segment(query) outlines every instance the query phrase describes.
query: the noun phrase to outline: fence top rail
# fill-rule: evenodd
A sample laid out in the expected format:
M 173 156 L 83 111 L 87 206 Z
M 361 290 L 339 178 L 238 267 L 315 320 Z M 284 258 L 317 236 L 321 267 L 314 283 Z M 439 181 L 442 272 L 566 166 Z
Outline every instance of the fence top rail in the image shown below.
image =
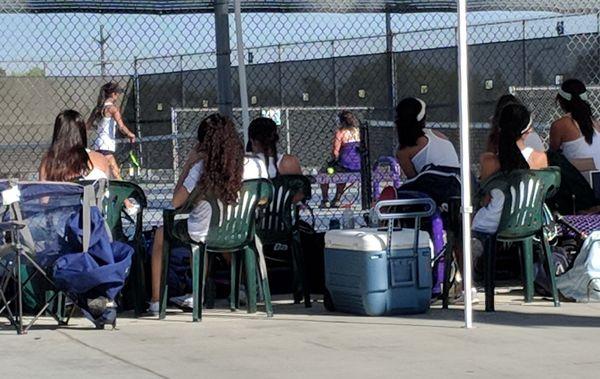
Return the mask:
M 92 0 L 67 1 L 61 0 L 4 0 L 0 6 L 0 11 L 7 13 L 119 13 L 152 14 L 209 13 L 214 12 L 214 0 L 106 0 L 102 1 Z M 334 12 L 338 13 L 361 12 L 416 13 L 429 12 L 456 12 L 456 1 L 448 0 L 433 1 L 421 0 L 356 0 L 350 1 L 316 0 L 242 0 L 242 10 L 246 12 L 275 12 L 279 13 L 294 12 Z M 525 2 L 518 0 L 468 0 L 469 11 L 488 11 L 509 9 L 515 11 L 545 11 L 561 13 L 595 13 L 600 11 L 600 5 L 596 2 L 585 0 L 538 0 Z M 233 3 L 229 2 L 230 11 L 233 11 Z
M 259 111 L 271 109 L 278 109 L 283 111 L 287 110 L 292 111 L 334 111 L 338 110 L 361 111 L 372 111 L 376 109 L 373 107 L 341 106 L 327 106 L 319 107 L 279 106 L 268 106 L 264 107 L 249 107 L 248 110 L 251 111 Z M 179 107 L 171 108 L 172 113 L 189 112 L 216 112 L 219 110 L 216 108 L 195 108 Z M 241 112 L 243 108 L 237 107 L 232 109 L 235 112 Z
M 510 86 L 508 91 L 512 94 L 519 91 L 548 91 L 552 90 L 555 91 L 561 86 L 557 85 L 552 85 L 554 86 Z M 600 86 L 590 85 L 585 87 L 589 90 L 600 90 Z

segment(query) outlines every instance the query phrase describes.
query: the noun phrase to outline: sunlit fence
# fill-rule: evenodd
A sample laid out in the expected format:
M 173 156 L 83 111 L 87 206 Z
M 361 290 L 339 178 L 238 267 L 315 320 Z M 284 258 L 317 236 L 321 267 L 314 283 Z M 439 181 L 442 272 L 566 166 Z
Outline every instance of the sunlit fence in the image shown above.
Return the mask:
M 122 163 L 131 148 L 139 155 L 143 166 L 132 176 L 150 193 L 151 222 L 160 223 L 160 209 L 168 204 L 173 182 L 193 142 L 199 119 L 217 109 L 217 75 L 215 49 L 215 19 L 210 2 L 175 10 L 168 7 L 178 2 L 143 2 L 132 8 L 127 1 L 110 9 L 97 2 L 81 1 L 87 8 L 73 9 L 49 0 L 46 7 L 20 1 L 8 1 L 0 6 L 0 174 L 5 177 L 35 178 L 40 158 L 50 142 L 53 119 L 61 109 L 74 108 L 87 116 L 95 104 L 100 85 L 110 80 L 117 81 L 127 90 L 120 104 L 126 123 L 142 141 L 134 146 L 120 142 L 117 152 Z M 446 132 L 458 149 L 457 115 L 456 17 L 448 1 L 409 8 L 403 5 L 408 2 L 292 1 L 271 6 L 244 0 L 243 20 L 249 103 L 252 117 L 264 114 L 276 115 L 280 124 L 280 151 L 298 155 L 307 174 L 314 175 L 327 163 L 337 112 L 352 108 L 369 131 L 370 162 L 394 154 L 396 134 L 392 125 L 394 104 L 406 96 L 417 96 L 428 102 L 428 124 Z M 567 2 L 548 1 L 473 1 L 469 21 L 471 106 L 473 159 L 481 153 L 496 99 L 511 90 L 533 110 L 541 135 L 558 113 L 554 99 L 556 86 L 568 77 L 578 77 L 591 86 L 600 86 L 600 8 L 596 0 Z M 233 16 L 229 15 L 234 117 L 240 126 L 237 60 Z M 360 185 L 351 188 L 345 201 L 359 209 Z M 322 222 L 340 210 L 321 210 Z M 316 184 L 313 207 L 318 208 L 320 190 Z M 591 97 L 592 104 L 598 109 L 598 97 Z

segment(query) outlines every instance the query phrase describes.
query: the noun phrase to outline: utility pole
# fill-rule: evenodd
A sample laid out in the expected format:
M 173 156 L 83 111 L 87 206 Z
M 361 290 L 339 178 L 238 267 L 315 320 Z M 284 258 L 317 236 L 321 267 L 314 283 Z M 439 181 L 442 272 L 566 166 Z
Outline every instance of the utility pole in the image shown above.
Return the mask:
M 101 76 L 103 79 L 106 75 L 106 68 L 110 63 L 106 60 L 105 55 L 105 49 L 108 41 L 110 37 L 110 35 L 104 35 L 104 29 L 102 25 L 100 27 L 100 38 L 96 40 L 95 41 L 99 44 L 100 48 L 100 64 Z

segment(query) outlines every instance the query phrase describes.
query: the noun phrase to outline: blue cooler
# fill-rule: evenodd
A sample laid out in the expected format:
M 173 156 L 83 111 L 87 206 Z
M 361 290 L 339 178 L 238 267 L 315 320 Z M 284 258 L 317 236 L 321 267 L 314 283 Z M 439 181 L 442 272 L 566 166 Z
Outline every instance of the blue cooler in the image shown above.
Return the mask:
M 431 258 L 433 248 L 429 233 L 415 229 L 394 230 L 390 227 L 384 229 L 331 230 L 325 234 L 325 275 L 326 285 L 333 308 L 337 311 L 373 316 L 424 313 L 429 309 L 432 287 Z M 406 218 L 415 218 L 418 226 L 422 217 L 430 217 L 436 209 L 432 199 L 426 199 L 381 201 L 376 207 L 380 219 L 390 220 Z M 418 205 L 425 206 L 426 210 L 397 213 L 380 213 L 381 208 L 400 205 Z

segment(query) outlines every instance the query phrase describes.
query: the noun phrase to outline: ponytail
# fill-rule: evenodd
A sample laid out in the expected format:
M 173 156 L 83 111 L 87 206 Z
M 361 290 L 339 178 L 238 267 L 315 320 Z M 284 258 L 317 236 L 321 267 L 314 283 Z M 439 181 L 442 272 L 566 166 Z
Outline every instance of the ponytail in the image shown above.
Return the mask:
M 395 122 L 398 138 L 400 148 L 416 146 L 418 139 L 426 134 L 424 132 L 426 116 L 426 105 L 422 100 L 415 98 L 407 98 L 400 101 L 396 108 L 396 113 Z
M 520 169 L 530 169 L 529 165 L 523 156 L 517 144 L 517 142 L 529 128 L 531 123 L 531 114 L 524 105 L 512 103 L 505 106 L 501 111 L 499 121 L 499 126 L 500 132 L 499 136 L 498 155 L 502 172 L 508 172 Z
M 105 104 L 109 97 L 115 93 L 121 93 L 123 92 L 117 83 L 113 82 L 110 82 L 103 85 L 100 90 L 98 96 L 96 105 L 93 109 L 89 118 L 89 127 L 93 126 L 96 127 L 99 119 L 103 117 L 103 112 Z
M 587 89 L 584 83 L 576 79 L 569 79 L 562 84 L 557 97 L 561 107 L 564 111 L 569 112 L 578 125 L 583 136 L 588 145 L 591 145 L 594 137 L 594 123 L 592 110 L 590 105 L 587 101 Z
M 279 137 L 276 124 L 272 119 L 264 117 L 260 117 L 253 120 L 249 125 L 248 132 L 249 141 L 246 147 L 246 151 L 251 152 L 253 151 L 251 140 L 254 140 L 260 143 L 265 157 L 265 163 L 268 168 L 272 158 L 276 172 L 276 175 L 279 175 L 279 170 L 277 166 L 278 155 L 277 150 L 277 145 L 279 141 Z

